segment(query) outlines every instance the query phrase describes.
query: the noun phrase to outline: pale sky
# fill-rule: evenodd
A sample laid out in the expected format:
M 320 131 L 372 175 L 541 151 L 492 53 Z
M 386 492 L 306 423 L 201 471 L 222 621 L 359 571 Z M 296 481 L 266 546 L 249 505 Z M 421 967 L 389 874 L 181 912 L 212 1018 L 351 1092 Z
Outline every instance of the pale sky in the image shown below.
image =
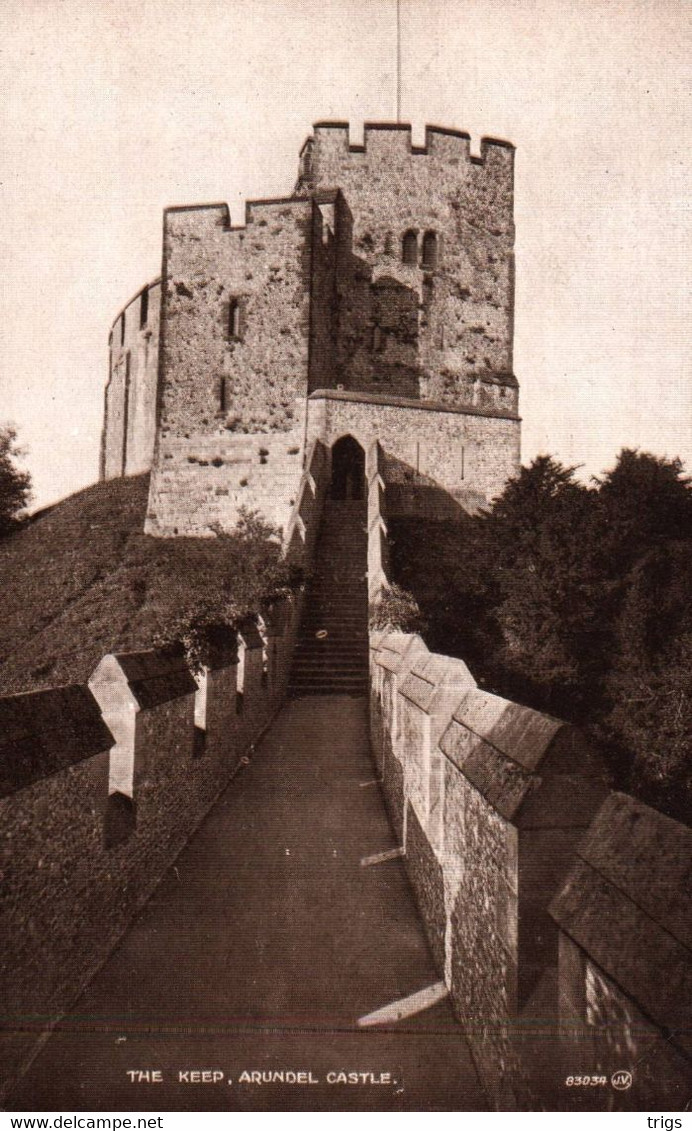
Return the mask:
M 300 146 L 317 119 L 349 119 L 356 142 L 364 120 L 391 120 L 395 112 L 395 0 L 3 0 L 0 57 L 1 227 L 0 422 L 15 422 L 35 484 L 36 506 L 45 504 L 96 480 L 109 328 L 120 307 L 160 269 L 162 211 L 167 205 L 227 200 L 235 223 L 243 222 L 243 200 L 292 192 Z M 520 383 L 524 462 L 545 451 L 591 475 L 607 468 L 624 445 L 682 458 L 692 471 L 692 386 L 690 356 L 691 201 L 689 149 L 692 40 L 689 5 L 679 0 L 402 0 L 402 120 L 412 122 L 414 143 L 421 143 L 426 122 L 469 131 L 475 148 L 482 134 L 505 138 L 516 145 L 517 272 L 515 370 Z

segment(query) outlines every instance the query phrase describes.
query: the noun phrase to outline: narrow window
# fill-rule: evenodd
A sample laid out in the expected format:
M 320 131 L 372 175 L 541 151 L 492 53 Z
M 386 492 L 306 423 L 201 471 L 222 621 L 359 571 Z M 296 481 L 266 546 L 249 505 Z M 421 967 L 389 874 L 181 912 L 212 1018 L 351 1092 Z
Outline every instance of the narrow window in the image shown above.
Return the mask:
M 141 292 L 140 303 L 140 330 L 146 327 L 148 320 L 148 288 Z
M 229 301 L 228 316 L 228 332 L 231 340 L 238 340 L 240 337 L 240 331 L 241 327 L 240 320 L 240 304 L 238 298 L 234 298 Z
M 373 352 L 382 352 L 385 345 L 385 335 L 380 326 L 375 324 L 372 328 L 371 339 L 371 348 Z
M 123 312 L 121 316 L 120 323 L 120 345 L 123 346 L 125 339 L 125 333 L 126 323 L 125 312 Z
M 466 476 L 465 455 L 465 449 L 462 444 L 460 451 L 460 479 L 464 480 Z
M 224 413 L 228 411 L 228 383 L 225 377 L 220 377 L 219 396 L 219 411 Z
M 402 260 L 404 264 L 416 266 L 418 259 L 418 238 L 416 230 L 409 230 L 404 234 L 402 242 Z
M 424 234 L 422 250 L 422 267 L 426 270 L 432 270 L 437 266 L 438 252 L 438 247 L 437 236 L 435 232 L 429 231 Z

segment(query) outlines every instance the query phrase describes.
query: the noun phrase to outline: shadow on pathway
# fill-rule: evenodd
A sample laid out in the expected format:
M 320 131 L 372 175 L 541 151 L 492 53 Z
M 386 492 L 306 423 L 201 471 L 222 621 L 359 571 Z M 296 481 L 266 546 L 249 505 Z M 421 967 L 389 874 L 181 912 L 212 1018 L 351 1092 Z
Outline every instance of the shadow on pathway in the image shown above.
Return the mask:
M 57 1028 L 12 1097 L 11 1110 L 210 1110 L 484 1110 L 486 1106 L 463 1034 L 446 1001 L 390 1028 L 357 1029 L 357 1018 L 438 981 L 401 860 L 361 868 L 360 858 L 394 847 L 379 789 L 372 782 L 365 699 L 338 696 L 301 698 L 287 704 L 259 746 L 249 767 L 228 787 L 71 1014 Z M 310 1071 L 317 1084 L 243 1083 L 242 1072 Z M 390 1074 L 392 1083 L 328 1083 L 329 1072 Z M 179 1082 L 180 1071 L 222 1072 L 222 1080 L 212 1083 Z M 132 1083 L 128 1071 L 160 1071 L 162 1083 Z

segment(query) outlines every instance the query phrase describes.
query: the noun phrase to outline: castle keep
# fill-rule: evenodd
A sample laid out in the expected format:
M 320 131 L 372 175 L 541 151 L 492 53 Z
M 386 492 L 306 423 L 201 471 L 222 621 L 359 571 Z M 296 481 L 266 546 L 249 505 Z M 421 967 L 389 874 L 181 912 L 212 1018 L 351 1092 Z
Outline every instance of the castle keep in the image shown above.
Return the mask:
M 359 1110 L 682 1110 L 688 1107 L 691 829 L 607 784 L 603 757 L 579 728 L 490 691 L 460 659 L 432 652 L 420 635 L 391 627 L 388 605 L 391 514 L 457 515 L 488 503 L 519 468 L 518 386 L 512 372 L 513 246 L 511 146 L 487 139 L 473 158 L 467 135 L 429 127 L 424 148 L 412 147 L 409 126 L 370 125 L 362 147 L 350 145 L 347 125 L 321 122 L 303 148 L 293 196 L 248 203 L 244 227 L 231 228 L 226 205 L 170 208 L 164 215 L 163 275 L 134 297 L 112 327 L 101 472 L 105 479 L 151 470 L 146 530 L 161 537 L 232 530 L 244 505 L 282 526 L 286 561 L 306 565 L 303 585 L 230 624 L 214 624 L 200 670 L 170 646 L 122 651 L 136 604 L 109 603 L 99 575 L 69 597 L 69 625 L 92 625 L 93 600 L 102 600 L 114 623 L 111 644 L 82 682 L 0 697 L 1 971 L 7 1000 L 0 1029 L 0 1100 L 5 1110 L 129 1110 L 135 1091 L 161 1111 L 188 1108 L 189 1083 L 210 1083 L 210 1110 L 280 1110 L 286 1094 L 244 1088 L 238 1055 L 257 1057 L 274 1087 L 287 1065 L 311 1065 L 310 1109 L 339 1111 L 356 1103 L 337 1090 L 345 1059 L 366 1065 L 374 1047 L 388 1050 L 398 1078 L 358 1097 Z M 74 500 L 36 521 L 63 532 L 65 570 L 73 566 Z M 116 574 L 138 596 L 140 570 Z M 132 493 L 110 488 L 94 494 L 126 501 Z M 204 588 L 193 567 L 188 584 Z
M 358 491 L 359 455 L 376 438 L 386 454 L 385 473 L 396 509 L 448 514 L 487 503 L 519 467 L 518 387 L 512 369 L 514 268 L 513 146 L 483 138 L 480 157 L 471 156 L 468 134 L 429 126 L 424 147 L 413 147 L 409 125 L 367 124 L 362 147 L 349 144 L 348 123 L 317 123 L 301 151 L 297 184 L 291 197 L 248 202 L 244 227 L 232 228 L 226 204 L 176 207 L 165 210 L 162 278 L 147 286 L 120 314 L 112 329 L 101 472 L 106 478 L 153 469 L 146 530 L 157 535 L 200 534 L 234 527 L 239 506 L 256 508 L 284 528 L 297 493 L 307 445 L 317 438 L 334 452 L 345 490 Z

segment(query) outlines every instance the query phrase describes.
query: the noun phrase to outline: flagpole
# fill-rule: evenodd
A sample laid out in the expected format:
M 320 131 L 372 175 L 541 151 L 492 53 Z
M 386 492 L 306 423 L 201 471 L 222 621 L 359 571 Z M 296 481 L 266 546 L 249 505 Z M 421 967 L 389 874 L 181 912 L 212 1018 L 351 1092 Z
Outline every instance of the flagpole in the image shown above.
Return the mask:
M 399 124 L 401 120 L 401 14 L 400 10 L 401 0 L 396 0 L 396 120 Z

